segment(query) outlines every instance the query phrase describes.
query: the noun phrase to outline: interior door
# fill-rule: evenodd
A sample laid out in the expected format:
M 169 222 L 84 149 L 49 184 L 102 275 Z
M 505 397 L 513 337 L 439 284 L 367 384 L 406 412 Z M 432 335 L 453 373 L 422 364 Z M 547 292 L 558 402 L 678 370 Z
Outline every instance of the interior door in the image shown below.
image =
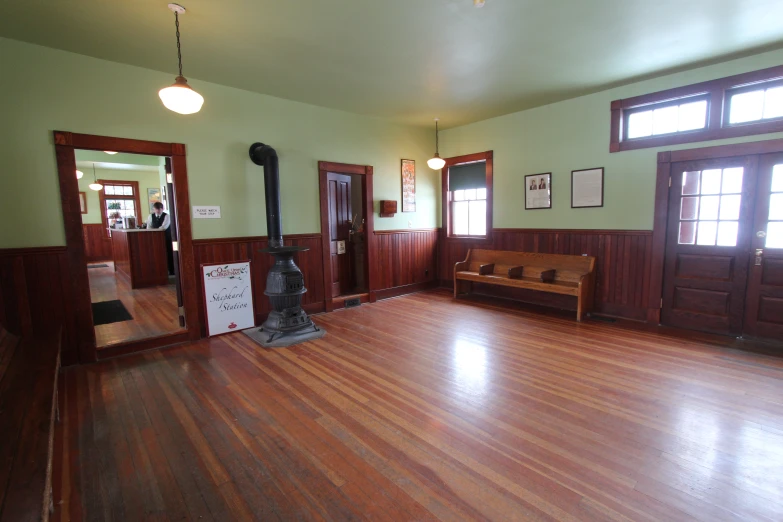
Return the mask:
M 779 339 L 783 339 L 783 154 L 769 154 L 760 157 L 755 217 L 752 239 L 751 266 L 748 286 L 745 325 L 744 332 L 750 336 Z
M 328 198 L 329 212 L 328 216 L 329 222 L 332 298 L 338 296 L 351 289 L 350 272 L 350 264 L 347 247 L 351 225 L 350 221 L 352 216 L 351 201 L 351 176 L 329 172 L 327 176 Z M 342 242 L 343 248 L 339 248 Z
M 753 223 L 753 213 L 758 155 L 677 163 L 672 165 L 662 307 L 661 318 L 663 324 L 679 327 L 723 334 L 742 335 Z

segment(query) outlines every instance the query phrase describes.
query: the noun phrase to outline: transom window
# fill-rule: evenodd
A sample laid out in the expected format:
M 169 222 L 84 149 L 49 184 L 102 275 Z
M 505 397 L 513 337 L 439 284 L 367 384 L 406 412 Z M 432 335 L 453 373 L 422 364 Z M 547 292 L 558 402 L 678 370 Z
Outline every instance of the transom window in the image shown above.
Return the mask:
M 682 103 L 667 103 L 659 105 L 655 108 L 644 108 L 629 112 L 626 127 L 626 139 L 631 139 L 704 129 L 707 124 L 707 116 L 708 102 L 705 98 L 697 101 L 690 101 Z
M 738 124 L 783 117 L 783 86 L 778 81 L 777 85 L 768 88 L 760 87 L 745 88 L 735 94 L 729 94 L 729 124 Z
M 773 167 L 772 183 L 770 199 L 766 241 L 765 248 L 783 248 L 783 164 L 778 164 Z
M 682 177 L 681 204 L 679 230 L 679 244 L 711 246 L 737 246 L 744 169 L 740 167 L 731 168 L 684 172 Z

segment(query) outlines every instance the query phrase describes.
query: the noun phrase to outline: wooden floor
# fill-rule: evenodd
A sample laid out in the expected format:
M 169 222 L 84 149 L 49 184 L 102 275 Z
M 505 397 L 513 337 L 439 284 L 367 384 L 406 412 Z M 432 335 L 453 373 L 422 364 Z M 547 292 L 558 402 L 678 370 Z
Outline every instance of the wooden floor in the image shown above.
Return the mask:
M 97 348 L 106 348 L 123 342 L 149 338 L 185 330 L 179 326 L 178 310 L 175 287 L 173 284 L 148 288 L 132 289 L 126 280 L 115 275 L 113 262 L 109 261 L 95 264 L 107 264 L 109 267 L 92 268 L 88 270 L 92 303 L 120 299 L 134 320 L 95 326 Z
M 61 383 L 62 423 L 57 427 L 55 474 L 55 519 L 60 520 L 434 520 L 611 520 L 656 521 L 783 520 L 783 358 L 745 352 L 715 343 L 632 329 L 593 320 L 578 325 L 571 317 L 498 309 L 476 299 L 455 301 L 446 293 L 437 290 L 318 316 L 315 321 L 329 332 L 322 340 L 286 349 L 264 350 L 239 333 L 177 347 L 65 370 Z

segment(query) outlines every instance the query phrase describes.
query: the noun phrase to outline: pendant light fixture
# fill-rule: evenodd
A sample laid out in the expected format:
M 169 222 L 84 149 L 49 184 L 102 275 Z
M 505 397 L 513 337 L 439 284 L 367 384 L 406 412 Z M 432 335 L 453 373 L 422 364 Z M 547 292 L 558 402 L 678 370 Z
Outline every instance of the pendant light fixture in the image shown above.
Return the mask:
M 93 167 L 94 181 L 93 183 L 89 184 L 89 188 L 94 191 L 100 191 L 103 189 L 103 185 L 97 182 L 97 178 L 95 170 L 95 163 L 93 163 Z
M 77 169 L 76 172 L 76 176 L 77 180 L 82 178 L 84 174 L 83 173 L 83 172 Z
M 445 161 L 439 155 L 439 142 L 438 123 L 439 119 L 435 117 L 436 129 L 436 151 L 434 157 L 428 160 L 427 163 L 430 168 L 434 170 L 438 170 L 442 169 L 445 165 Z
M 113 155 L 117 154 L 119 152 L 113 151 L 104 151 L 106 154 Z
M 199 112 L 204 101 L 203 97 L 189 86 L 186 79 L 182 74 L 182 63 L 179 24 L 178 16 L 185 13 L 186 9 L 180 5 L 175 3 L 171 3 L 167 6 L 175 15 L 175 21 L 177 45 L 179 73 L 173 85 L 159 90 L 159 96 L 165 107 L 174 112 L 181 114 L 191 114 Z

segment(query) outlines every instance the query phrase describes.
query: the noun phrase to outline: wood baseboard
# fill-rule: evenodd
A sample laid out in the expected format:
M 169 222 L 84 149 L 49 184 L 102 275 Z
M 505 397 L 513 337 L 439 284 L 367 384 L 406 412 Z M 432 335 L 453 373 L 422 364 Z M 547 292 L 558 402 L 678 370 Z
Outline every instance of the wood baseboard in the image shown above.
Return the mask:
M 434 280 L 395 287 L 375 291 L 378 298 L 379 299 L 386 299 L 417 292 L 433 289 L 438 287 L 438 281 Z

